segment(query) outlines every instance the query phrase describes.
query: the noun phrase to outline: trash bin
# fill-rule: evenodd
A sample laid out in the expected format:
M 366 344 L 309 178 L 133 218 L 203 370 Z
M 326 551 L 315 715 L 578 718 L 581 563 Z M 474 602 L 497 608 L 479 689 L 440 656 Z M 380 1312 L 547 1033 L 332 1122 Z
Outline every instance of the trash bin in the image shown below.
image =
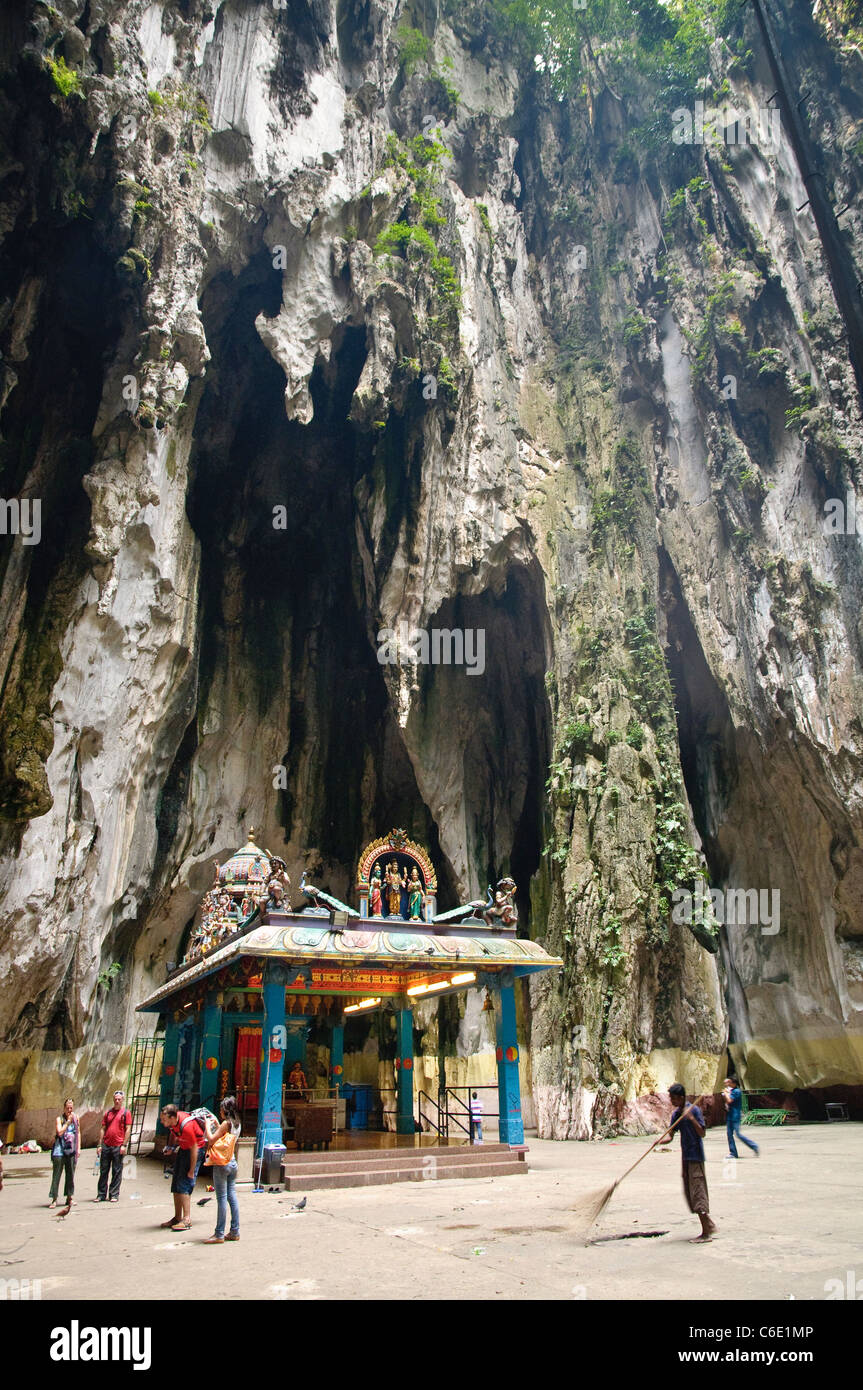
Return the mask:
M 264 1146 L 263 1155 L 263 1169 L 262 1186 L 278 1186 L 281 1182 L 281 1166 L 283 1158 L 286 1153 L 285 1144 L 277 1143 Z
M 346 1099 L 347 1123 L 347 1128 L 367 1130 L 369 1126 L 369 1119 L 373 1104 L 373 1086 L 345 1083 L 342 1088 Z

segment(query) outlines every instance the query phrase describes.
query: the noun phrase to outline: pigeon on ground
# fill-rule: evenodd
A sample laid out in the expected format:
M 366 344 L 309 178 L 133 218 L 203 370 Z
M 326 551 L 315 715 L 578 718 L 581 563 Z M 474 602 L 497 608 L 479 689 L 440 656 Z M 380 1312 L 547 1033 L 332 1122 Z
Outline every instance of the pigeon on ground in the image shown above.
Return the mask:
M 305 1209 L 307 1202 L 307 1197 L 304 1196 L 299 1202 L 292 1205 L 292 1210 L 300 1211 Z
M 69 1215 L 71 1211 L 71 1206 L 67 1206 L 67 1207 L 61 1210 L 57 1214 L 57 1220 L 62 1219 Z
M 212 1200 L 212 1198 L 208 1196 L 197 1201 L 197 1206 L 203 1206 L 208 1202 Z

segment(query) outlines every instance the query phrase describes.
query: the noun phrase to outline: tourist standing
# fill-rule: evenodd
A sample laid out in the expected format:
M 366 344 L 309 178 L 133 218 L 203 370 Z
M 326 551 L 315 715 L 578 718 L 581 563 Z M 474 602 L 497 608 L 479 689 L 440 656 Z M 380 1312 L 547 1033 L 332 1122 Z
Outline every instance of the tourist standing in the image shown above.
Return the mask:
M 701 1109 L 694 1102 L 687 1107 L 685 1088 L 679 1083 L 674 1083 L 669 1089 L 669 1095 L 675 1108 L 671 1117 L 671 1124 L 679 1129 L 681 1141 L 683 1186 L 688 1205 L 691 1211 L 699 1216 L 701 1224 L 701 1235 L 692 1239 L 691 1243 L 708 1243 L 717 1228 L 709 1215 L 709 1199 L 705 1171 L 705 1157 L 703 1139 L 706 1129 Z M 673 1132 L 657 1142 L 662 1145 L 673 1141 Z
M 234 1096 L 226 1096 L 220 1103 L 220 1124 L 207 1123 L 208 1160 L 212 1165 L 213 1184 L 217 1200 L 217 1215 L 215 1233 L 203 1243 L 213 1244 L 239 1240 L 239 1208 L 236 1192 L 236 1182 L 238 1170 L 236 1147 L 241 1131 L 241 1121 Z M 225 1236 L 225 1228 L 228 1206 L 231 1213 L 231 1223 L 229 1231 Z
M 118 1201 L 122 1178 L 123 1160 L 127 1150 L 127 1136 L 131 1126 L 131 1114 L 124 1104 L 124 1092 L 118 1089 L 113 1096 L 113 1107 L 104 1112 L 97 1151 L 100 1161 L 100 1168 L 96 1202 Z M 109 1172 L 111 1180 L 109 1194 L 108 1189 Z
M 724 1088 L 722 1093 L 726 1108 L 726 1128 L 729 1154 L 730 1158 L 739 1158 L 735 1142 L 735 1136 L 758 1156 L 760 1152 L 759 1146 L 744 1135 L 741 1131 L 742 1109 L 742 1093 L 734 1078 L 726 1078 Z
M 483 1144 L 482 1122 L 483 1108 L 482 1101 L 478 1098 L 477 1091 L 472 1091 L 469 1105 L 470 1111 L 471 1144 Z
M 64 1174 L 64 1194 L 68 1210 L 72 1204 L 74 1189 L 74 1174 L 80 1150 L 80 1124 L 74 1109 L 74 1101 L 70 1098 L 64 1102 L 63 1115 L 56 1118 L 55 1126 L 56 1132 L 51 1151 L 52 1166 L 53 1172 L 50 1193 L 49 1208 L 56 1207 L 61 1174 Z
M 174 1202 L 175 1213 L 171 1219 L 161 1224 L 161 1228 L 179 1232 L 189 1230 L 191 1226 L 190 1212 L 191 1198 L 199 1170 L 203 1162 L 206 1150 L 206 1136 L 201 1123 L 186 1112 L 179 1111 L 177 1106 L 172 1103 L 164 1107 L 160 1116 L 162 1124 L 171 1131 L 178 1143 L 171 1186 Z

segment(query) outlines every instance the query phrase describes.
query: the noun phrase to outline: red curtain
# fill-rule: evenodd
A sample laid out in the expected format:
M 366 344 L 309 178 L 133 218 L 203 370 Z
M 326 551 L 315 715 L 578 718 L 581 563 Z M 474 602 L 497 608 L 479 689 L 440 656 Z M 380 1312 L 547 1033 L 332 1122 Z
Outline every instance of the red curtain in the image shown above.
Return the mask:
M 238 1030 L 235 1063 L 235 1084 L 238 1097 L 243 1109 L 257 1109 L 261 1061 L 262 1028 L 242 1027 Z

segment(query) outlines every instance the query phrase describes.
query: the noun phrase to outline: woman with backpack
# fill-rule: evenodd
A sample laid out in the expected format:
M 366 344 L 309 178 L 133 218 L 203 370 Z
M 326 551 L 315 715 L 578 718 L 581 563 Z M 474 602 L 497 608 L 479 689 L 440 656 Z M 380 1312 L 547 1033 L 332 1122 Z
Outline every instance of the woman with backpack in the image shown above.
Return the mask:
M 50 1193 L 49 1208 L 56 1207 L 61 1174 L 65 1174 L 65 1188 L 64 1192 L 67 1208 L 71 1208 L 74 1191 L 74 1174 L 80 1150 L 80 1126 L 78 1117 L 74 1110 L 74 1101 L 68 1098 L 64 1103 L 63 1115 L 55 1119 L 56 1133 L 51 1151 L 53 1173 Z
M 208 1155 L 206 1161 L 212 1165 L 213 1184 L 217 1200 L 217 1216 L 215 1233 L 203 1243 L 214 1244 L 239 1240 L 239 1209 L 236 1191 L 237 1172 L 236 1145 L 241 1132 L 241 1121 L 235 1098 L 227 1095 L 220 1103 L 220 1125 L 207 1124 Z M 225 1236 L 225 1227 L 228 1205 L 231 1212 L 231 1224 L 229 1232 Z

